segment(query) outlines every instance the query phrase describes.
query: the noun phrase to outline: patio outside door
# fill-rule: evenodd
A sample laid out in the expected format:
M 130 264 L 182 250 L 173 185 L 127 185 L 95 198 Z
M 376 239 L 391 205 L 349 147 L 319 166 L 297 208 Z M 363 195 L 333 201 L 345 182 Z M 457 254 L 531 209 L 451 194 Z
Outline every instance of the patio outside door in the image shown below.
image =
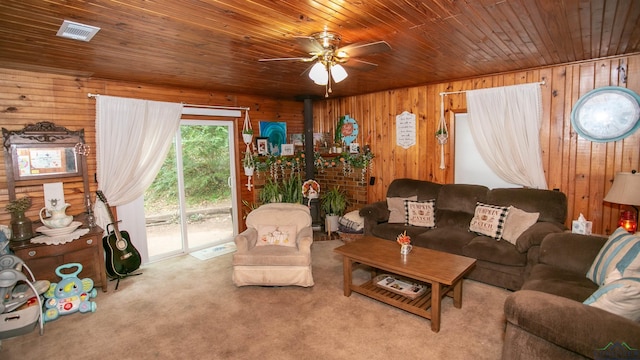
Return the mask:
M 233 240 L 237 218 L 237 210 L 231 205 L 235 203 L 234 175 L 235 171 L 230 154 L 234 153 L 232 121 L 209 121 L 183 120 L 176 136 L 173 147 L 156 179 L 146 192 L 144 201 L 147 242 L 150 262 L 156 260 L 205 248 Z

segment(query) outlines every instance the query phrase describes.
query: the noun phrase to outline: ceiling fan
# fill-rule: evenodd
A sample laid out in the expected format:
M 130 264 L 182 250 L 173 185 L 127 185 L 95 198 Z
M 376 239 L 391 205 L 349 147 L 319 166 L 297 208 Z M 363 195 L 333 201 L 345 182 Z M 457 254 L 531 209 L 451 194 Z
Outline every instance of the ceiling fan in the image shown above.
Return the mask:
M 348 75 L 346 71 L 342 65 L 361 70 L 369 70 L 377 67 L 377 64 L 355 58 L 367 55 L 389 51 L 392 49 L 386 41 L 376 41 L 368 43 L 357 43 L 341 47 L 339 45 L 341 38 L 339 34 L 328 31 L 326 26 L 323 31 L 309 36 L 295 36 L 303 49 L 309 53 L 310 57 L 297 57 L 275 58 L 259 59 L 260 62 L 277 61 L 294 61 L 311 62 L 315 61 L 315 64 L 306 69 L 302 74 L 304 74 L 309 70 L 309 76 L 316 84 L 325 86 L 325 98 L 332 92 L 331 85 L 331 80 L 337 83 L 345 79 Z

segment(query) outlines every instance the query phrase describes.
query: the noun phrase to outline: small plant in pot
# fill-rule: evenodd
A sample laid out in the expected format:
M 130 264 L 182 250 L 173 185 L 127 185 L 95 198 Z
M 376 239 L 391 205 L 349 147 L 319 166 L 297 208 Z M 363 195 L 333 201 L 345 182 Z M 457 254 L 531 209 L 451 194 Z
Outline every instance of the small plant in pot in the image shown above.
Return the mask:
M 348 202 L 346 194 L 338 185 L 323 193 L 321 197 L 321 207 L 325 214 L 325 223 L 327 228 L 327 232 L 337 231 L 338 227 L 338 218 L 343 215 L 346 209 Z
M 243 129 L 242 132 L 243 140 L 245 144 L 249 144 L 252 142 L 253 134 L 253 129 L 249 129 Z
M 253 176 L 253 174 L 255 167 L 255 161 L 253 157 L 253 155 L 250 150 L 246 150 L 244 154 L 243 160 L 243 164 L 244 170 L 246 176 Z

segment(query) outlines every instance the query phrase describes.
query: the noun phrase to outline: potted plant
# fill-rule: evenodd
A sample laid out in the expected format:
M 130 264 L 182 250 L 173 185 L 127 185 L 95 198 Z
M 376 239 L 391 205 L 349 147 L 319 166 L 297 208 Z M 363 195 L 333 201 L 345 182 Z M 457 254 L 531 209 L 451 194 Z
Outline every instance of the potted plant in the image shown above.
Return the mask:
M 265 204 L 267 203 L 280 202 L 282 201 L 282 196 L 280 186 L 279 184 L 271 179 L 269 179 L 265 184 L 261 191 L 260 190 L 259 199 L 260 203 Z
M 327 232 L 337 231 L 338 227 L 338 218 L 343 215 L 347 206 L 348 201 L 345 192 L 337 186 L 323 193 L 321 197 L 321 207 L 325 214 L 325 223 L 327 228 Z
M 252 141 L 253 133 L 253 129 L 248 128 L 242 130 L 242 134 L 243 140 L 245 144 L 250 144 Z
M 246 176 L 253 176 L 253 174 L 255 167 L 255 161 L 253 157 L 253 155 L 250 150 L 247 149 L 244 154 L 243 162 L 244 172 Z
M 16 200 L 11 201 L 6 205 L 6 209 L 11 215 L 11 219 L 10 223 L 12 232 L 11 240 L 16 241 L 22 241 L 30 239 L 33 237 L 33 229 L 32 222 L 29 218 L 25 216 L 25 211 L 31 207 L 32 203 L 31 198 L 27 196 Z

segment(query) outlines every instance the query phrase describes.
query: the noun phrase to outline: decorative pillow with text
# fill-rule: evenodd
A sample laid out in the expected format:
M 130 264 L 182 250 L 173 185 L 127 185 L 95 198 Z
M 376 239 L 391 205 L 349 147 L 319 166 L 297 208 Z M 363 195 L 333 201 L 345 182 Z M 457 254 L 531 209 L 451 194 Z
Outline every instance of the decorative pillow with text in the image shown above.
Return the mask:
M 430 228 L 435 228 L 435 216 L 434 212 L 435 200 L 421 201 L 416 201 L 404 200 L 405 208 L 405 225 L 409 225 Z
M 388 223 L 400 223 L 405 224 L 405 214 L 404 201 L 407 200 L 416 201 L 418 196 L 413 196 L 408 198 L 392 197 L 387 197 L 387 206 L 390 213 Z
M 508 212 L 508 207 L 486 204 L 478 202 L 477 203 L 474 214 L 469 226 L 469 231 L 474 232 L 478 234 L 483 235 L 499 240 L 502 238 L 502 234 L 504 230 L 504 225 Z
M 296 247 L 296 241 L 297 229 L 295 225 L 258 225 L 258 238 L 256 246 L 274 245 Z

